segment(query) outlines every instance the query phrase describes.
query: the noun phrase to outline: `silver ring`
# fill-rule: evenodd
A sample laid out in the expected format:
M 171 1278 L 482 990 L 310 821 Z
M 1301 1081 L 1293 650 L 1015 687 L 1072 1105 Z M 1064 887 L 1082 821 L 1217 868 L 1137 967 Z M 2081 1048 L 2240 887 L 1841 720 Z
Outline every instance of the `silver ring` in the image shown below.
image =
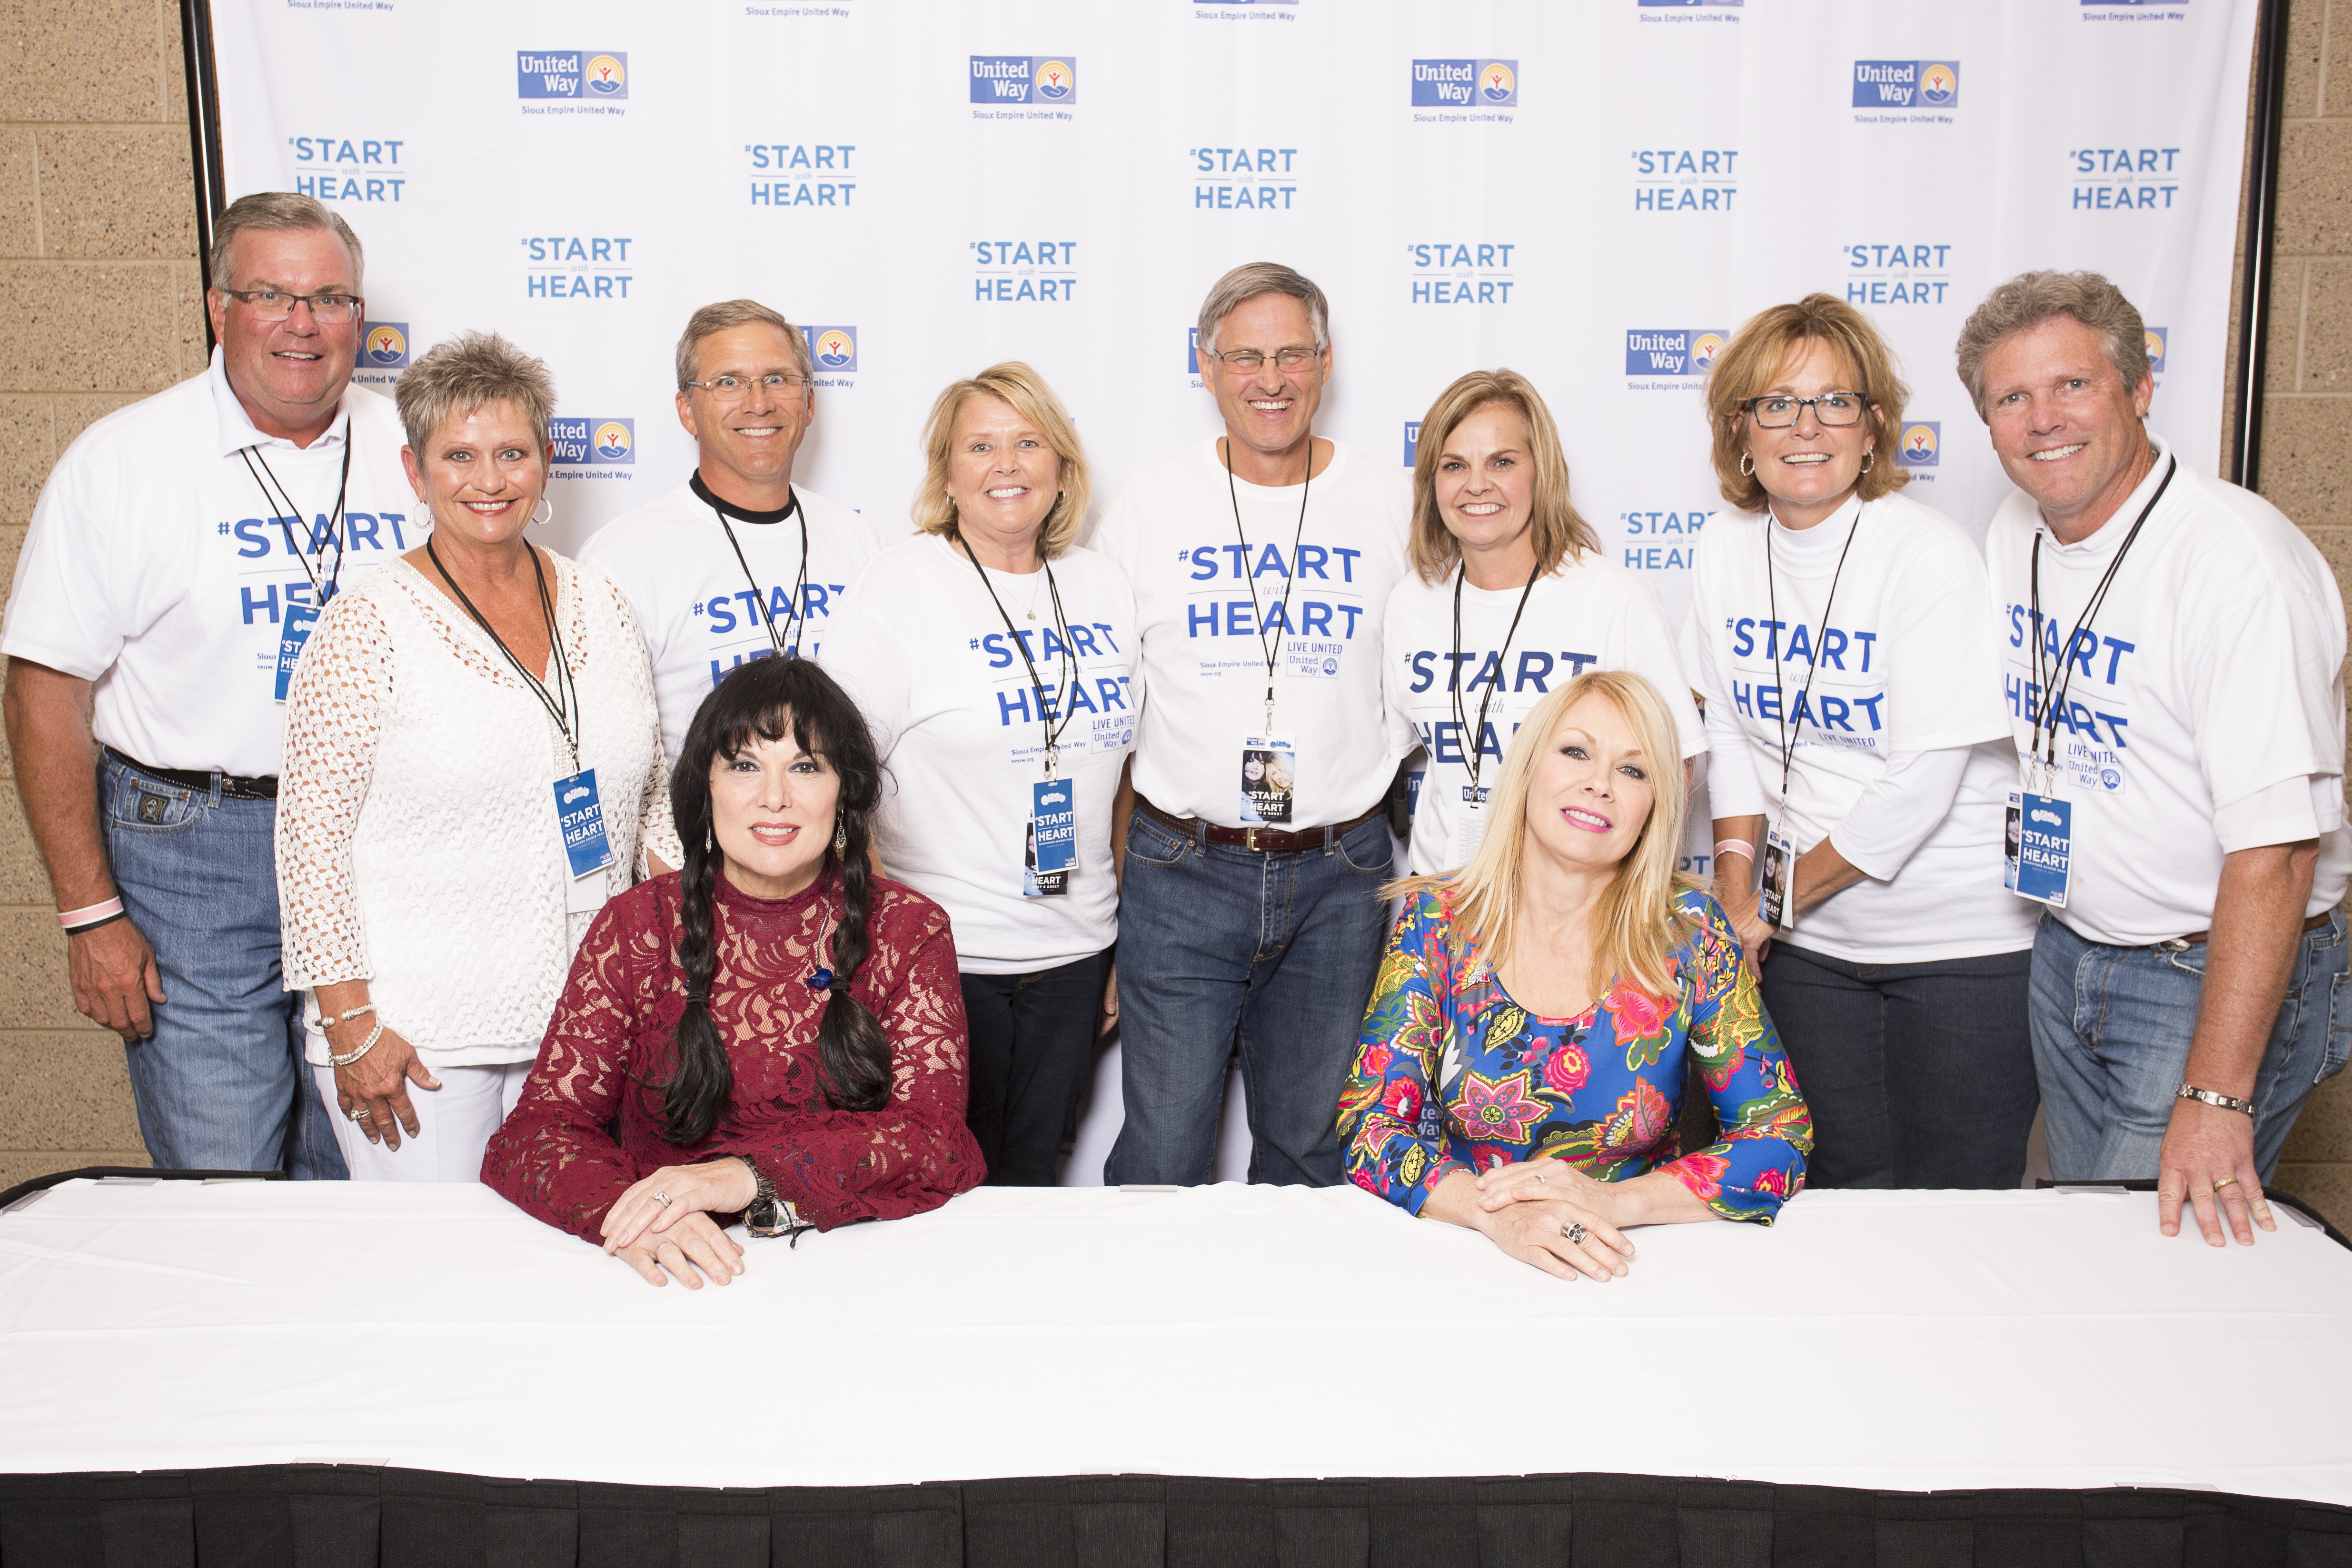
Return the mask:
M 1540 1184 L 1548 1184 L 1547 1178 L 1541 1172 L 1535 1174 L 1535 1180 Z
M 653 1198 L 666 1208 L 671 1205 L 673 1201 L 666 1192 L 657 1191 L 651 1194 Z
M 366 1120 L 370 1118 L 371 1114 L 370 1109 L 365 1106 L 359 1106 L 351 1114 L 352 1120 Z
M 1585 1226 L 1580 1222 L 1570 1222 L 1563 1226 L 1562 1234 L 1570 1244 L 1580 1245 L 1590 1233 Z

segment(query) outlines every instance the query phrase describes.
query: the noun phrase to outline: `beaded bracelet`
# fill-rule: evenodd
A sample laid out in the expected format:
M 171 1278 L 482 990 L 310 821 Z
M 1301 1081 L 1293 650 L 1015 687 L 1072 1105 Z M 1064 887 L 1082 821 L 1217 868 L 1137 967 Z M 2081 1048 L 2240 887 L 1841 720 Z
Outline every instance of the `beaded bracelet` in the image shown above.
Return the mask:
M 378 1043 L 384 1032 L 384 1026 L 380 1018 L 374 1025 L 369 1036 L 359 1047 L 346 1055 L 337 1056 L 331 1053 L 329 1058 L 330 1065 L 335 1068 L 342 1068 L 352 1065 L 362 1058 Z

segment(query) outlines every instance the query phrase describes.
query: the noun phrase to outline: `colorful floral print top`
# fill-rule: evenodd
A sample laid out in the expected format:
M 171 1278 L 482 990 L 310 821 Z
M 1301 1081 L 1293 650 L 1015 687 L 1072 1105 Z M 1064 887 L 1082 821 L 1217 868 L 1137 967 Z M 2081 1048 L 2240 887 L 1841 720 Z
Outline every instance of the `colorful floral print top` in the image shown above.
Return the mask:
M 1438 889 L 1423 891 L 1399 917 L 1360 1034 L 1358 1059 L 1339 1101 L 1338 1128 L 1350 1180 L 1417 1215 L 1434 1187 L 1456 1168 L 1479 1171 L 1549 1154 L 1605 1182 L 1667 1169 L 1724 1218 L 1770 1223 L 1781 1203 L 1800 1190 L 1811 1138 L 1811 1117 L 1724 910 L 1701 890 L 1680 892 L 1675 907 L 1693 925 L 1673 957 L 1679 991 L 1666 1005 L 1621 983 L 1574 1020 L 1540 1019 L 1512 1002 L 1473 938 L 1450 952 L 1451 922 Z M 1723 1141 L 1694 1152 L 1678 1153 L 1675 1128 L 1688 1051 L 1696 1057 L 1711 1098 Z

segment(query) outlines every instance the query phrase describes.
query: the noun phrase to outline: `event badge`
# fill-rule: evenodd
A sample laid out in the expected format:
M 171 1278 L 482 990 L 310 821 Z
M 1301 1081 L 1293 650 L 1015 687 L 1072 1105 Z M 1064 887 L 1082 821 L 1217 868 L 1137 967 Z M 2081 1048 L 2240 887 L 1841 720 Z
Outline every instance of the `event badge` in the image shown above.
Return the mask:
M 606 832 L 593 767 L 555 781 L 552 786 L 559 816 L 559 824 L 570 872 L 575 879 L 610 866 L 613 858 Z
M 1486 813 L 1491 786 L 1465 784 L 1461 784 L 1461 815 L 1454 830 L 1452 864 L 1456 867 L 1466 866 L 1475 856 L 1482 841 L 1486 823 Z
M 1032 849 L 1030 858 L 1034 870 L 1046 874 L 1066 872 L 1076 867 L 1077 854 L 1074 782 L 1066 779 L 1048 779 L 1033 784 Z
M 1295 742 L 1290 737 L 1276 735 L 1247 735 L 1243 742 L 1239 817 L 1244 824 L 1288 825 L 1294 820 L 1294 806 L 1298 766 Z
M 315 606 L 289 603 L 283 617 L 275 682 L 275 700 L 280 702 L 287 700 L 292 673 L 320 612 Z
M 2059 910 L 2066 906 L 2071 880 L 2071 803 L 2054 796 L 2014 790 L 2008 797 L 2004 842 L 2004 886 L 2019 896 Z
M 1023 893 L 1024 898 L 1066 896 L 1072 873 L 1070 869 L 1040 871 L 1038 867 L 1039 823 L 1034 816 L 1026 825 L 1024 838 Z
M 1776 826 L 1768 832 L 1762 864 L 1759 911 L 1768 927 L 1777 930 L 1795 924 L 1790 891 L 1797 851 L 1791 842 Z

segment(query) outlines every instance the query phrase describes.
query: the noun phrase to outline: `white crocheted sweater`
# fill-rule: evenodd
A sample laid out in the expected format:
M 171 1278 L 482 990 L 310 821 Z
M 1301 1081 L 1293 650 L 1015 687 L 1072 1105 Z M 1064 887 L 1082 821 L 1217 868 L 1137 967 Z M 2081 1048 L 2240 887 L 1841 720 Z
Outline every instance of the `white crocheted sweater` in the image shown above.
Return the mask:
M 531 1058 L 593 914 L 567 914 L 567 878 L 551 784 L 572 769 L 554 721 L 481 628 L 412 565 L 397 560 L 335 597 L 318 620 L 290 686 L 275 836 L 287 989 L 367 978 L 379 1019 L 443 1067 Z M 614 861 L 604 874 L 606 896 L 626 889 L 644 869 L 643 850 L 679 863 L 647 656 L 625 598 L 604 575 L 553 554 L 559 627 L 579 699 L 580 765 L 593 768 Z M 309 1055 L 322 1065 L 325 1043 L 312 1026 Z

